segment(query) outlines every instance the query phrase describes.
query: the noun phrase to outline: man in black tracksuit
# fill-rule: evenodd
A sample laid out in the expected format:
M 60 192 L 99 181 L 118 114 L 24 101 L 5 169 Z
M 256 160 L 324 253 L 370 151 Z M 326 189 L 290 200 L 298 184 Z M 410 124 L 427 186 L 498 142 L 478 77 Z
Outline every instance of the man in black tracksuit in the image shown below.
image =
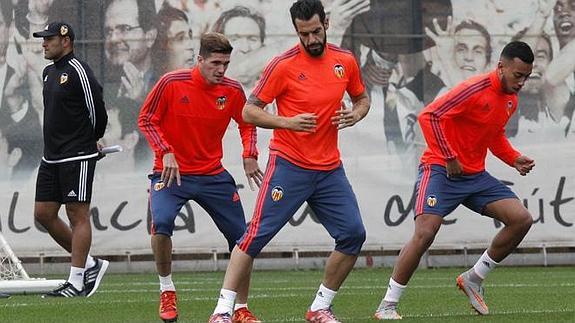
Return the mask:
M 54 240 L 71 254 L 71 268 L 69 277 L 65 284 L 45 295 L 58 297 L 91 296 L 96 290 L 108 266 L 108 261 L 94 258 L 89 255 L 91 243 L 90 204 L 95 166 L 99 155 L 99 146 L 97 142 L 104 134 L 107 123 L 107 116 L 102 96 L 102 89 L 87 64 L 78 60 L 73 54 L 74 32 L 69 24 L 61 22 L 49 23 L 45 30 L 32 34 L 43 39 L 44 57 L 53 61 L 44 68 L 43 77 L 44 120 L 43 125 L 44 145 L 44 153 L 38 173 L 34 212 L 35 219 L 45 227 Z M 64 203 L 70 226 L 58 217 L 58 211 Z

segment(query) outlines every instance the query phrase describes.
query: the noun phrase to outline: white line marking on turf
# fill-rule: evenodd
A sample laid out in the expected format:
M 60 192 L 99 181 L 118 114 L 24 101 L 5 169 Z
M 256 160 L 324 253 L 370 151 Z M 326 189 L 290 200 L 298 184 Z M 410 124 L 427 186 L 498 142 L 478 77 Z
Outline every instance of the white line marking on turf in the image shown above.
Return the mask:
M 511 284 L 485 284 L 485 288 L 543 288 L 547 289 L 552 288 L 570 288 L 575 287 L 575 283 L 543 284 Z M 262 291 L 293 291 L 304 290 L 302 291 L 316 290 L 316 287 L 297 287 L 253 287 L 249 289 L 253 292 Z M 158 289 L 109 289 L 105 288 L 97 292 L 100 293 L 127 293 L 150 292 L 158 292 Z M 433 285 L 409 285 L 409 289 L 435 289 L 454 288 L 456 283 L 451 284 Z M 214 288 L 178 288 L 178 291 L 191 292 L 207 292 L 216 291 L 219 289 L 219 285 Z M 342 289 L 345 290 L 364 290 L 368 289 L 379 290 L 379 287 L 369 286 L 347 286 Z M 105 287 L 116 286 L 125 286 L 125 284 L 106 284 Z M 144 285 L 150 285 L 157 286 L 159 283 L 153 283 L 149 284 L 141 284 Z M 176 285 L 186 285 L 184 284 L 176 283 Z M 385 288 L 382 284 L 381 288 Z M 130 284 L 132 287 L 134 284 Z

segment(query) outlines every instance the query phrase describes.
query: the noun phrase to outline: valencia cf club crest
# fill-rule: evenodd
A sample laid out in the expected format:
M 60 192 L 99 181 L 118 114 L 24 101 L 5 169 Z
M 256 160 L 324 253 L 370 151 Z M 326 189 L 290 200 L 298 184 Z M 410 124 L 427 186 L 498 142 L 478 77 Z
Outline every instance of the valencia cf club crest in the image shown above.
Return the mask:
M 216 103 L 216 108 L 219 110 L 223 110 L 225 108 L 226 100 L 227 99 L 226 96 L 221 96 L 217 98 Z
M 429 197 L 428 195 L 427 201 L 427 205 L 430 207 L 434 207 L 437 203 L 437 199 L 434 195 L 430 195 Z
M 159 191 L 163 189 L 165 186 L 164 182 L 160 182 L 162 181 L 155 183 L 154 185 L 154 189 L 155 191 Z
M 60 77 L 60 84 L 63 84 L 67 82 L 68 78 L 68 74 L 66 73 L 62 73 Z
M 283 188 L 279 186 L 275 186 L 272 190 L 271 195 L 271 197 L 274 202 L 276 202 L 282 199 L 284 194 Z
M 343 65 L 340 64 L 336 64 L 334 67 L 334 72 L 336 76 L 340 79 L 342 79 L 344 77 L 345 73 Z
M 507 112 L 508 116 L 511 115 L 513 106 L 513 103 L 510 99 L 507 103 Z

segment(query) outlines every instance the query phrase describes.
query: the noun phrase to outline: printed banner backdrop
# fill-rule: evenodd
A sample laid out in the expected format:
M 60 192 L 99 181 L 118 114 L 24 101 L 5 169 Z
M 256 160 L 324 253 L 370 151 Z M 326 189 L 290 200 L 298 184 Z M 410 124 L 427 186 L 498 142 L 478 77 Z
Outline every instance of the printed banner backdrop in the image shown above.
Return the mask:
M 568 0 L 480 0 L 471 2 L 463 0 L 325 0 L 324 4 L 329 14 L 328 41 L 353 51 L 359 62 L 372 103 L 369 115 L 356 126 L 340 131 L 340 148 L 346 172 L 358 199 L 368 234 L 365 250 L 398 249 L 411 237 L 413 228 L 414 187 L 419 157 L 425 145 L 415 117 L 425 105 L 465 78 L 495 69 L 502 45 L 514 38 L 529 42 L 535 50 L 536 58 L 532 75 L 520 94 L 519 108 L 506 130 L 512 144 L 524 154 L 536 160 L 535 171 L 524 177 L 492 156 L 488 157 L 487 170 L 511 187 L 532 213 L 535 223 L 523 246 L 575 246 L 575 200 L 575 128 L 572 124 L 575 107 L 575 40 L 575 6 Z M 105 157 L 97 164 L 92 206 L 93 254 L 149 253 L 148 173 L 152 164 L 151 153 L 137 129 L 137 116 L 143 99 L 160 75 L 171 70 L 193 66 L 199 49 L 198 38 L 202 32 L 213 30 L 227 34 L 235 48 L 227 75 L 240 81 L 248 95 L 268 61 L 298 42 L 289 15 L 290 1 L 270 0 L 209 0 L 201 1 L 183 0 L 147 1 L 125 0 L 90 1 L 54 0 L 1 0 L 0 36 L 0 230 L 18 255 L 65 254 L 46 232 L 34 223 L 33 214 L 36 172 L 42 153 L 42 105 L 41 72 L 46 63 L 40 42 L 30 37 L 32 32 L 43 29 L 47 21 L 64 19 L 72 25 L 76 34 L 76 55 L 91 66 L 105 90 L 109 123 L 103 143 L 123 145 L 125 151 Z M 173 245 L 176 252 L 226 251 L 227 244 L 210 218 L 196 203 L 190 202 L 181 211 L 177 219 Z M 433 246 L 442 248 L 485 247 L 500 228 L 501 224 L 460 207 L 446 219 Z M 263 251 L 302 250 L 332 250 L 333 241 L 305 204 Z M 248 222 L 254 207 L 257 191 L 251 191 L 243 172 L 239 133 L 232 121 L 224 140 L 224 164 L 236 180 Z M 259 167 L 265 168 L 270 130 L 258 129 Z M 67 218 L 62 207 L 61 218 Z

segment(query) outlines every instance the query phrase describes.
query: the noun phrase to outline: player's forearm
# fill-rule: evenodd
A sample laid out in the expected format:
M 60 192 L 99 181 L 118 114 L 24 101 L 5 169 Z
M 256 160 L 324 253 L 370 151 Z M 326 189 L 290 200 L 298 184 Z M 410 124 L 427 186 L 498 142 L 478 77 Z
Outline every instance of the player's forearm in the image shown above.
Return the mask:
M 246 158 L 250 157 L 257 158 L 258 154 L 257 147 L 257 132 L 256 128 L 252 125 L 247 124 L 243 122 L 239 125 L 239 130 L 242 142 L 243 149 L 242 158 Z
M 572 59 L 575 55 L 575 42 L 570 42 L 561 50 L 559 55 L 552 60 L 549 64 L 545 72 L 545 82 L 550 84 L 556 86 L 565 80 L 569 75 L 575 71 L 575 60 Z
M 565 81 L 560 84 L 555 86 L 545 83 L 543 87 L 543 91 L 546 105 L 547 105 L 552 118 L 556 122 L 560 121 L 564 114 L 565 108 L 569 101 L 570 97 L 570 93 Z
M 353 98 L 352 99 L 353 104 L 352 111 L 357 112 L 360 117 L 358 121 L 363 119 L 367 114 L 369 112 L 370 106 L 370 100 L 366 92 L 363 93 L 363 94 L 357 97 Z
M 245 122 L 255 125 L 262 128 L 272 129 L 281 128 L 287 128 L 288 124 L 286 118 L 279 116 L 273 115 L 267 112 L 258 106 L 249 103 L 243 108 L 242 116 Z
M 514 148 L 509 141 L 505 136 L 503 132 L 499 136 L 499 138 L 495 139 L 491 146 L 489 148 L 494 155 L 501 160 L 512 167 L 514 163 L 517 157 L 518 157 L 522 154 Z

